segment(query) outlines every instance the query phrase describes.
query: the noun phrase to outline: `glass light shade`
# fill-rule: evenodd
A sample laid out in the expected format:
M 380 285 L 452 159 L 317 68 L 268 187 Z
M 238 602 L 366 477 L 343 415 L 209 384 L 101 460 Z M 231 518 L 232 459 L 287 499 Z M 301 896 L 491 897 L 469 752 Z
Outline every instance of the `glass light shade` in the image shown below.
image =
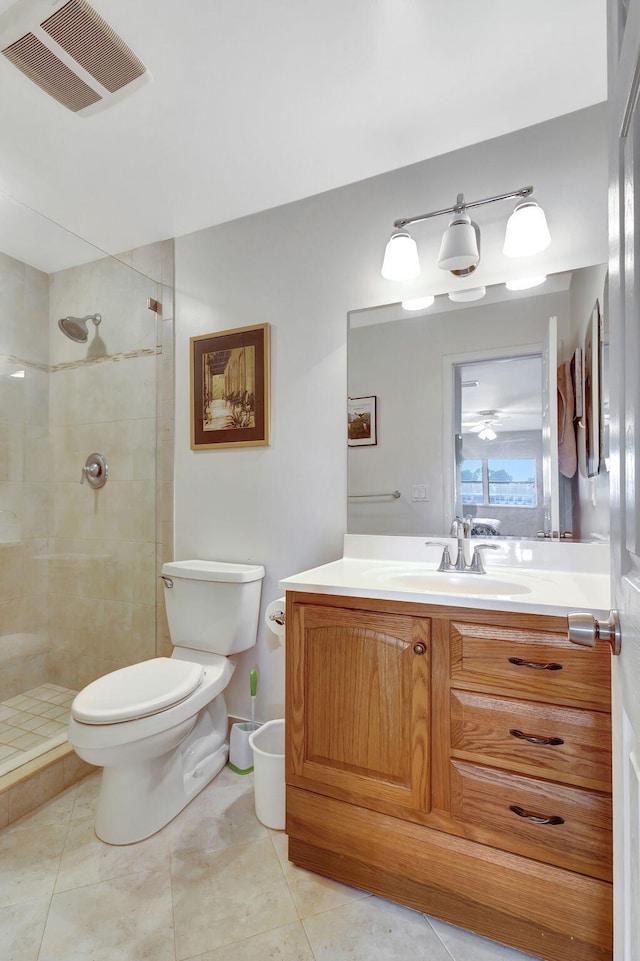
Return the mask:
M 503 252 L 506 257 L 520 257 L 529 256 L 542 251 L 549 246 L 551 239 L 544 212 L 540 206 L 534 201 L 528 199 L 516 205 L 516 206 L 507 223 Z
M 421 297 L 413 298 L 402 301 L 402 308 L 407 311 L 415 311 L 425 309 L 433 305 L 435 300 L 433 294 Z
M 529 289 L 541 285 L 546 281 L 547 277 L 546 275 L 541 275 L 507 281 L 505 285 L 508 290 L 515 291 L 519 291 Z
M 486 295 L 486 287 L 482 286 L 479 287 L 456 291 L 452 291 L 447 295 L 452 302 L 469 302 L 481 299 Z
M 386 246 L 381 272 L 382 276 L 387 279 L 400 281 L 413 279 L 420 275 L 420 265 L 416 243 L 407 231 L 399 230 L 392 234 Z
M 441 269 L 452 270 L 464 270 L 475 267 L 480 260 L 476 231 L 468 215 L 456 215 L 451 221 L 448 228 L 443 235 L 438 260 L 438 265 Z
M 478 437 L 483 440 L 495 440 L 497 436 L 496 432 L 488 425 L 478 432 Z

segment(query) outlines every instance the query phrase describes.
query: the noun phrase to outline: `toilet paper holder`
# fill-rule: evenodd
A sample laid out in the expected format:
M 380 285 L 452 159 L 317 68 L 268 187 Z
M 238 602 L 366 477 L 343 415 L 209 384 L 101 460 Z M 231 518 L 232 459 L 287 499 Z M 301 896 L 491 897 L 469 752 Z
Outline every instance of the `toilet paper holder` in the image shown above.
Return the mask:
M 269 616 L 269 620 L 272 621 L 280 626 L 284 626 L 286 621 L 286 617 L 284 609 L 283 611 L 278 610 L 270 613 Z

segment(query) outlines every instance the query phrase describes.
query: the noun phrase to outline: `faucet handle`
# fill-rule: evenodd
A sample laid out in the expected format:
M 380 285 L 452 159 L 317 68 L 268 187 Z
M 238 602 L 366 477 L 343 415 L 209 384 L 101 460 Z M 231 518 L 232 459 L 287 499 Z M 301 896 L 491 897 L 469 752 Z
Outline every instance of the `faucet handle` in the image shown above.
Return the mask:
M 481 552 L 484 550 L 497 550 L 499 549 L 498 545 L 490 544 L 481 544 L 476 546 L 475 545 L 471 563 L 469 567 L 469 572 L 482 574 L 486 573 Z
M 452 569 L 451 559 L 449 551 L 449 545 L 443 542 L 427 541 L 424 546 L 431 547 L 439 546 L 443 548 L 443 551 L 438 571 L 448 571 Z
M 461 529 L 464 527 L 464 521 L 460 516 L 456 515 L 452 522 L 450 530 L 450 536 L 455 537 L 459 537 Z

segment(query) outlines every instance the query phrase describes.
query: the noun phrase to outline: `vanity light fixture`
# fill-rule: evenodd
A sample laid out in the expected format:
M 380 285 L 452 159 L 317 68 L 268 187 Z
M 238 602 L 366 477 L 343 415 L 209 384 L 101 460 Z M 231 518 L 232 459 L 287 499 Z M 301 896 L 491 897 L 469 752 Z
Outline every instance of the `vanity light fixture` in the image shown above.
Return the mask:
M 384 278 L 394 280 L 408 280 L 416 278 L 420 273 L 420 265 L 416 243 L 408 232 L 403 230 L 396 230 L 392 234 L 386 248 L 381 273 Z
M 455 205 L 420 215 L 399 219 L 394 222 L 394 230 L 386 246 L 381 274 L 387 279 L 399 281 L 413 279 L 419 275 L 420 269 L 417 245 L 405 227 L 412 224 L 444 215 L 453 215 L 442 239 L 437 265 L 457 276 L 467 276 L 475 270 L 480 260 L 480 229 L 471 219 L 467 211 L 474 208 L 499 201 L 511 199 L 519 200 L 514 211 L 509 218 L 503 251 L 506 256 L 525 256 L 542 251 L 548 246 L 551 240 L 543 210 L 537 202 L 531 198 L 533 186 L 526 186 L 517 190 L 470 202 L 465 201 L 463 194 L 458 194 Z
M 402 308 L 407 311 L 416 311 L 428 308 L 434 304 L 436 298 L 432 295 L 428 295 L 409 299 L 401 301 Z
M 506 257 L 520 257 L 529 256 L 542 251 L 549 246 L 551 239 L 544 212 L 535 200 L 530 197 L 526 200 L 517 204 L 507 223 L 503 252 Z
M 486 295 L 486 287 L 483 286 L 479 287 L 462 290 L 451 291 L 448 295 L 449 299 L 453 302 L 469 302 L 481 299 Z
M 505 285 L 508 290 L 515 291 L 519 291 L 529 289 L 541 285 L 546 281 L 547 277 L 546 275 L 541 275 L 507 281 Z
M 480 232 L 477 224 L 473 223 L 467 214 L 457 214 L 451 220 L 448 227 L 443 235 L 437 263 L 441 269 L 445 269 L 458 276 L 466 276 L 474 271 L 480 260 Z

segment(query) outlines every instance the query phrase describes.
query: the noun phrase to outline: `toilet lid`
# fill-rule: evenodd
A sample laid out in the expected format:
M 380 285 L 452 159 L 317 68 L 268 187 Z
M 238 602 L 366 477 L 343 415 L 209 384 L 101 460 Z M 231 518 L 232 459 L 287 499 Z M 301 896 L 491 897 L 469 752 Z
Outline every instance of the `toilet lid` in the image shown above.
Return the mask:
M 72 716 L 78 721 L 89 724 L 109 724 L 149 716 L 173 706 L 188 697 L 201 683 L 204 672 L 202 665 L 170 658 L 158 658 L 132 665 L 108 674 L 92 682 L 77 695 L 71 707 Z

